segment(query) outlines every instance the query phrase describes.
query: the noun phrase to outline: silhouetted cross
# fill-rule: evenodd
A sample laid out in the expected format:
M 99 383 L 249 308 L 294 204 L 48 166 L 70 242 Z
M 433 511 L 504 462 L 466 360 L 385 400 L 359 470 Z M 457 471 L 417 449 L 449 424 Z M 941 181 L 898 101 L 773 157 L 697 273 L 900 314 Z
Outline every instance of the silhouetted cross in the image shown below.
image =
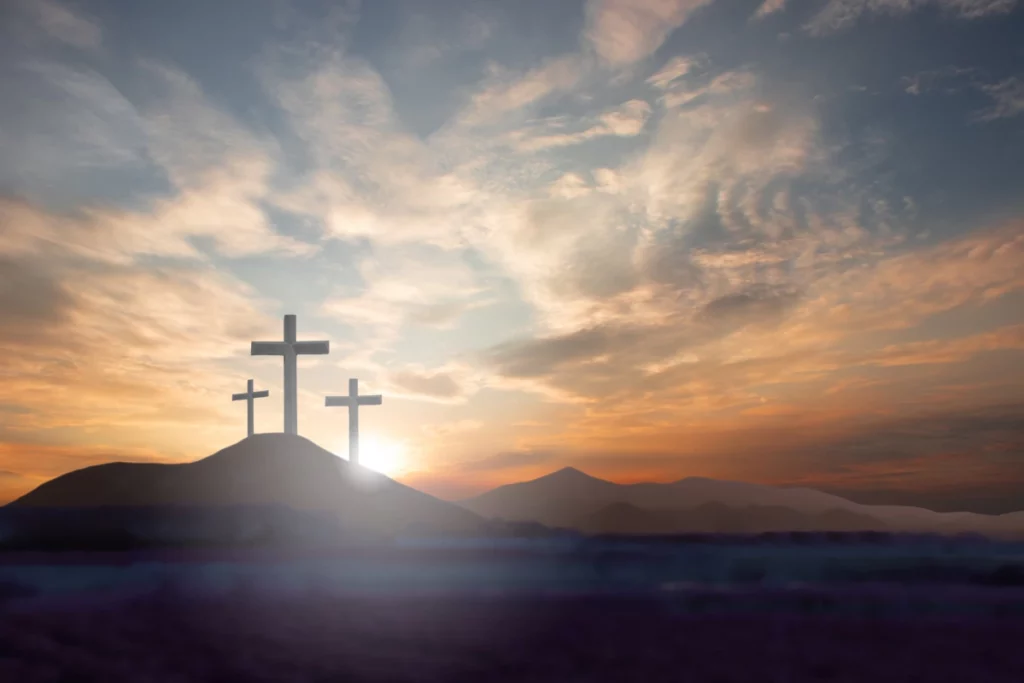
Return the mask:
M 292 314 L 284 315 L 284 342 L 251 342 L 251 355 L 276 355 L 283 356 L 284 364 L 284 433 L 297 434 L 297 356 L 301 354 L 316 354 L 323 355 L 329 353 L 329 341 L 296 341 L 296 316 Z
M 248 379 L 247 384 L 247 393 L 232 394 L 232 401 L 247 400 L 247 424 L 248 428 L 247 433 L 248 436 L 253 436 L 254 432 L 254 399 L 265 397 L 269 396 L 269 390 L 254 392 L 254 379 Z
M 358 408 L 362 405 L 382 405 L 382 395 L 374 395 L 358 396 L 358 379 L 349 379 L 349 392 L 347 396 L 328 396 L 325 400 L 325 406 L 330 407 L 347 406 L 349 410 L 349 461 L 358 465 L 359 460 L 358 443 Z

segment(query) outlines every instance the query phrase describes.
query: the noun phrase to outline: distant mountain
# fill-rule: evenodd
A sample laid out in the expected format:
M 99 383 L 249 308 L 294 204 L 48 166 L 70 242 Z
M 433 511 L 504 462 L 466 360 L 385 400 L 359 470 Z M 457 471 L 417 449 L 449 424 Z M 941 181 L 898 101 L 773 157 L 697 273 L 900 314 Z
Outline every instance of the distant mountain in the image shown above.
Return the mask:
M 480 496 L 461 503 L 462 506 L 486 518 L 495 518 L 513 522 L 536 522 L 552 527 L 573 528 L 584 514 L 595 511 L 604 506 L 621 500 L 619 485 L 592 477 L 574 468 L 566 468 L 535 480 L 502 486 Z
M 521 522 L 529 521 L 595 533 L 671 533 L 691 531 L 745 532 L 814 530 L 857 531 L 872 530 L 917 533 L 980 533 L 998 536 L 1024 536 L 1024 513 L 994 516 L 963 512 L 941 513 L 915 507 L 862 505 L 815 489 L 780 487 L 694 477 L 668 483 L 617 484 L 588 475 L 574 468 L 566 468 L 534 480 L 503 486 L 459 503 L 482 517 Z
M 433 497 L 340 458 L 300 436 L 276 433 L 254 435 L 199 461 L 184 464 L 112 463 L 83 468 L 57 477 L 9 504 L 10 508 L 98 508 L 123 507 L 146 508 L 188 507 L 192 508 L 253 507 L 284 507 L 331 518 L 346 532 L 378 534 L 427 533 L 460 534 L 479 532 L 486 523 L 477 515 L 454 504 Z

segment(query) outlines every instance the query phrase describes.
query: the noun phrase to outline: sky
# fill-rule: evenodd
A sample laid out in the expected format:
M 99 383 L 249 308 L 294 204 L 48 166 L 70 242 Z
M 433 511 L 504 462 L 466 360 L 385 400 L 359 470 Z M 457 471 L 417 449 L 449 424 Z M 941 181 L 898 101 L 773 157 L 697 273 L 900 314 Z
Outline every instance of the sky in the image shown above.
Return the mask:
M 282 430 L 281 359 L 249 356 L 250 341 L 281 339 L 283 314 L 297 314 L 299 339 L 331 341 L 331 354 L 299 360 L 299 432 L 344 457 L 347 453 L 347 410 L 324 407 L 324 395 L 345 394 L 350 376 L 384 402 L 360 411 L 363 461 L 429 493 L 453 500 L 569 466 L 615 481 L 668 481 L 697 476 L 819 488 L 859 501 L 996 513 L 1024 509 L 1024 46 L 1024 10 L 1016 0 L 219 0 L 4 0 L 0 19 L 0 503 L 69 470 L 113 460 L 180 462 L 204 457 L 245 437 L 245 404 L 229 399 L 251 378 L 271 396 L 256 402 L 256 431 Z

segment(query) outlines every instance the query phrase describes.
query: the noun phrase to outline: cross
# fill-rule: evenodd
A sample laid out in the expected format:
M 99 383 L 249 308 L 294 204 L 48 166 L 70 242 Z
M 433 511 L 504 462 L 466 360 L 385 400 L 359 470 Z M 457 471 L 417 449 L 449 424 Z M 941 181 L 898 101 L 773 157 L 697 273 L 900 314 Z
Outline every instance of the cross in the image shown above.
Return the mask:
M 382 405 L 382 395 L 358 395 L 358 379 L 349 379 L 349 392 L 347 396 L 329 396 L 325 398 L 325 407 L 347 406 L 349 410 L 349 461 L 357 465 L 359 460 L 358 443 L 358 408 L 362 405 Z
M 251 355 L 260 355 L 283 356 L 284 366 L 284 433 L 297 435 L 297 356 L 301 354 L 316 354 L 321 355 L 329 353 L 329 341 L 296 341 L 296 315 L 287 313 L 284 317 L 284 342 L 251 342 Z
M 232 394 L 232 401 L 247 400 L 247 416 L 248 436 L 253 436 L 254 432 L 254 399 L 269 396 L 269 390 L 254 392 L 254 379 L 249 379 L 247 383 L 247 393 Z

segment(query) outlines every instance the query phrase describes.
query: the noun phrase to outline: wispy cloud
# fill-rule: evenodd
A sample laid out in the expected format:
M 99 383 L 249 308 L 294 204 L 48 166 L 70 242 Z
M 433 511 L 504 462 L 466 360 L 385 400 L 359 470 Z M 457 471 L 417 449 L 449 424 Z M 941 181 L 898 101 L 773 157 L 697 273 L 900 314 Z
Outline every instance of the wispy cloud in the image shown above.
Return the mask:
M 569 124 L 577 130 L 566 130 L 568 122 L 562 119 L 552 119 L 536 122 L 528 128 L 515 131 L 511 136 L 514 146 L 520 151 L 529 152 L 578 144 L 586 141 L 608 136 L 631 137 L 640 134 L 651 112 L 651 108 L 647 101 L 636 99 L 624 103 L 599 114 L 591 121 L 574 121 Z
M 386 377 L 390 391 L 399 397 L 431 401 L 442 403 L 462 403 L 477 390 L 477 382 L 468 369 L 454 365 L 445 368 L 427 369 L 420 366 L 411 366 L 391 371 Z
M 422 245 L 418 247 L 386 248 L 364 258 L 358 265 L 362 283 L 359 291 L 336 293 L 323 303 L 322 312 L 353 328 L 366 347 L 385 348 L 394 342 L 403 330 L 409 332 L 424 328 L 451 328 L 466 311 L 488 305 L 489 299 L 475 272 L 460 256 L 431 246 Z
M 612 66 L 627 65 L 648 57 L 663 43 L 673 30 L 682 25 L 694 11 L 707 4 L 711 0 L 589 0 L 587 7 L 587 22 L 586 37 L 599 57 Z
M 86 49 L 94 49 L 102 46 L 103 34 L 102 29 L 96 20 L 78 10 L 74 11 L 66 5 L 54 0 L 19 0 L 25 7 L 29 8 L 41 29 L 51 38 L 75 47 Z
M 1013 10 L 1016 5 L 1016 0 L 873 0 L 830 0 L 828 4 L 806 24 L 805 29 L 813 35 L 823 35 L 846 29 L 854 25 L 864 14 L 875 13 L 899 16 L 929 5 L 933 5 L 945 12 L 963 19 L 974 19 L 987 16 L 1005 14 Z
M 677 56 L 672 58 L 667 62 L 654 74 L 647 78 L 646 82 L 658 89 L 663 90 L 667 89 L 680 79 L 690 74 L 703 60 L 703 58 L 687 56 Z
M 993 102 L 991 106 L 978 113 L 977 117 L 979 121 L 987 122 L 999 119 L 1014 117 L 1024 113 L 1024 81 L 1014 77 L 1010 77 L 999 82 L 981 86 L 982 91 L 987 95 L 992 98 Z
M 463 125 L 472 126 L 493 123 L 510 114 L 521 116 L 527 108 L 554 94 L 566 92 L 576 86 L 583 74 L 584 63 L 578 55 L 568 55 L 558 57 L 524 73 L 512 73 L 495 65 L 480 89 L 472 95 L 469 107 L 456 119 Z
M 1002 350 L 1024 350 L 1024 326 L 1016 325 L 998 329 L 994 331 L 951 340 L 931 340 L 900 345 L 885 346 L 869 363 L 884 366 L 960 363 L 980 353 Z

